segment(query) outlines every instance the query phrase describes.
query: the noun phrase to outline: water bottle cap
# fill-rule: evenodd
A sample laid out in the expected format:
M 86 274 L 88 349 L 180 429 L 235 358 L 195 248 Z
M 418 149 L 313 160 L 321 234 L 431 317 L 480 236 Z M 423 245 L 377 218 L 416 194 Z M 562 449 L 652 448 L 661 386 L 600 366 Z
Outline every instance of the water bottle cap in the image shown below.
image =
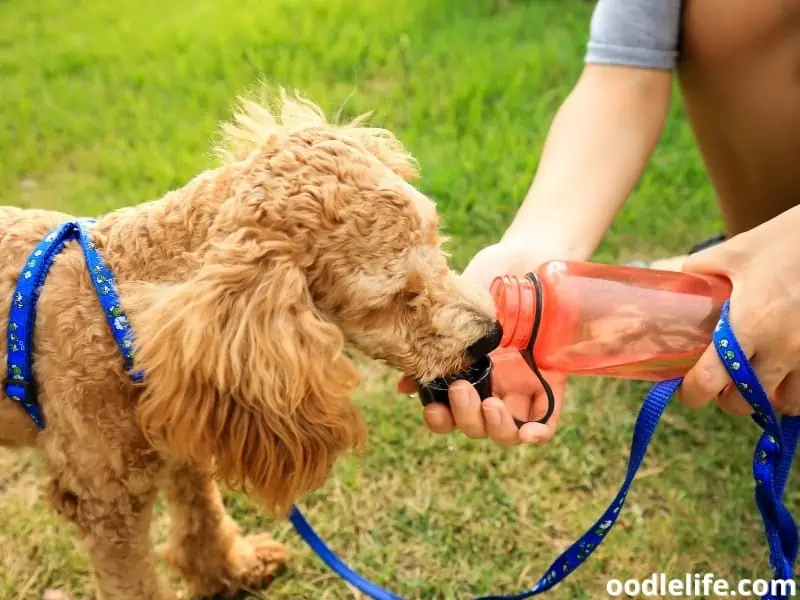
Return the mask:
M 481 400 L 488 398 L 491 394 L 492 388 L 492 360 L 487 356 L 483 356 L 465 371 L 437 379 L 425 385 L 417 380 L 417 389 L 423 406 L 436 402 L 449 406 L 449 387 L 455 380 L 466 380 L 475 388 Z

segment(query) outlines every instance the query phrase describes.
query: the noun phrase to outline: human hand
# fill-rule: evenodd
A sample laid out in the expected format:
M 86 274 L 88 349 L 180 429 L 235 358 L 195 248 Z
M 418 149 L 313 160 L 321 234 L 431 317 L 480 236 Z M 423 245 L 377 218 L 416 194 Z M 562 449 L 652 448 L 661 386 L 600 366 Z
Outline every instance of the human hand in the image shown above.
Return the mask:
M 555 402 L 554 411 L 546 423 L 533 422 L 547 414 L 548 398 L 541 383 L 517 350 L 499 349 L 490 354 L 493 363 L 492 376 L 493 395 L 482 402 L 476 390 L 467 382 L 462 380 L 453 382 L 448 393 L 450 408 L 440 403 L 430 404 L 424 408 L 423 415 L 426 426 L 435 433 L 446 434 L 458 429 L 472 439 L 490 438 L 500 445 L 513 445 L 521 443 L 540 444 L 552 438 L 558 425 L 565 385 L 565 376 L 558 374 L 542 373 L 553 392 Z M 412 379 L 405 377 L 398 383 L 398 390 L 405 393 L 414 393 L 417 387 Z M 516 425 L 514 418 L 525 423 L 520 429 Z
M 800 415 L 800 244 L 795 235 L 800 225 L 800 207 L 794 208 L 751 230 L 689 257 L 683 267 L 683 271 L 723 275 L 732 282 L 729 318 L 732 329 L 776 411 L 788 415 Z M 722 409 L 735 415 L 749 415 L 753 410 L 734 386 L 714 347 L 710 345 L 685 378 L 679 393 L 682 403 L 693 408 L 702 407 L 715 398 Z
M 479 439 L 489 438 L 499 444 L 508 445 L 523 443 L 544 443 L 554 436 L 559 419 L 565 386 L 565 377 L 558 374 L 543 373 L 554 394 L 555 405 L 553 413 L 546 424 L 531 422 L 518 429 L 513 417 L 521 421 L 540 419 L 547 410 L 547 398 L 541 383 L 518 352 L 500 349 L 490 355 L 493 362 L 492 378 L 493 396 L 482 401 L 476 391 L 467 381 L 455 381 L 449 388 L 450 407 L 440 403 L 429 404 L 423 411 L 424 422 L 432 432 L 446 434 L 458 429 L 470 438 Z M 541 261 L 533 260 L 529 243 L 502 241 L 478 252 L 463 273 L 488 290 L 495 277 L 506 274 L 523 275 L 535 269 Z M 411 394 L 417 390 L 413 379 L 404 376 L 397 385 L 400 392 Z

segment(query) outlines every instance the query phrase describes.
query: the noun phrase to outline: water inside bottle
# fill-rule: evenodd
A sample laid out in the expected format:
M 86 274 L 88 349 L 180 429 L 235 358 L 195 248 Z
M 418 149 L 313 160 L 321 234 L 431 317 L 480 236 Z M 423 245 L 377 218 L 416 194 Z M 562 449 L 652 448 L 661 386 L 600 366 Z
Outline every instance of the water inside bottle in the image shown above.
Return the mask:
M 631 288 L 629 284 L 581 278 L 573 290 L 563 288 L 558 314 L 551 314 L 552 320 L 548 324 L 548 306 L 544 307 L 543 326 L 557 329 L 543 336 L 541 348 L 538 344 L 534 350 L 543 362 L 543 368 L 553 368 L 575 374 L 608 376 L 646 380 L 661 380 L 681 376 L 691 367 L 710 342 L 719 313 L 719 302 L 692 289 L 693 281 L 687 280 L 687 289 Z M 582 301 L 564 302 L 570 293 L 581 293 Z M 559 342 L 548 344 L 546 337 Z

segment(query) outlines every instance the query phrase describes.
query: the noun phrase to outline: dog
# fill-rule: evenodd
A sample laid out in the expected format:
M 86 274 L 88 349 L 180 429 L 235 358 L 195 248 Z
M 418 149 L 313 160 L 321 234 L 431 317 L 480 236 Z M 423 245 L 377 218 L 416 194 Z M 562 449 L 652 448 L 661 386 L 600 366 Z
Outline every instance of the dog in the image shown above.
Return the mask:
M 343 124 L 330 123 L 318 106 L 304 97 L 283 92 L 273 102 L 241 97 L 231 119 L 220 127 L 217 165 L 159 199 L 110 212 L 95 220 L 92 239 L 117 280 L 121 303 L 136 336 L 135 365 L 143 375 L 141 383 L 131 382 L 106 321 L 79 246 L 69 243 L 56 258 L 40 293 L 33 340 L 38 401 L 47 424 L 39 429 L 16 401 L 0 396 L 0 445 L 38 448 L 49 480 L 47 496 L 54 510 L 73 523 L 90 558 L 98 599 L 174 599 L 174 592 L 157 576 L 155 551 L 149 533 L 155 498 L 163 491 L 171 523 L 162 558 L 180 573 L 194 595 L 205 597 L 267 586 L 287 560 L 287 549 L 265 535 L 243 536 L 223 506 L 218 483 L 248 494 L 273 515 L 286 515 L 295 501 L 323 485 L 337 457 L 364 447 L 365 423 L 350 397 L 360 381 L 349 348 L 384 362 L 423 382 L 468 368 L 473 359 L 470 352 L 495 330 L 495 308 L 488 291 L 475 286 L 449 268 L 435 204 L 411 184 L 419 174 L 414 158 L 390 131 L 367 126 L 362 118 Z M 4 207 L 0 209 L 0 338 L 5 361 L 8 318 L 13 292 L 27 256 L 50 229 L 74 216 L 50 211 Z

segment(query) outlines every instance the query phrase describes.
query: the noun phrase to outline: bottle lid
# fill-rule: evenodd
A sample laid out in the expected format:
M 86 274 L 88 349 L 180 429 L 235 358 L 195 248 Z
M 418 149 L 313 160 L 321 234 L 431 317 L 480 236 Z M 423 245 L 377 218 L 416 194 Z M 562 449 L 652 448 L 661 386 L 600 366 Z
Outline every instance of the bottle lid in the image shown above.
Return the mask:
M 533 331 L 537 306 L 536 292 L 533 281 L 527 277 L 519 277 L 511 275 L 504 275 L 493 280 L 490 290 L 496 306 L 497 318 L 502 328 L 503 334 L 499 347 L 510 347 L 520 350 L 526 349 L 530 342 Z
M 492 383 L 491 374 L 493 365 L 491 359 L 487 356 L 483 356 L 467 370 L 456 374 L 436 379 L 425 386 L 417 380 L 417 390 L 423 406 L 436 402 L 449 406 L 449 387 L 455 381 L 460 379 L 468 381 L 476 390 L 481 400 L 488 398 L 491 394 Z

